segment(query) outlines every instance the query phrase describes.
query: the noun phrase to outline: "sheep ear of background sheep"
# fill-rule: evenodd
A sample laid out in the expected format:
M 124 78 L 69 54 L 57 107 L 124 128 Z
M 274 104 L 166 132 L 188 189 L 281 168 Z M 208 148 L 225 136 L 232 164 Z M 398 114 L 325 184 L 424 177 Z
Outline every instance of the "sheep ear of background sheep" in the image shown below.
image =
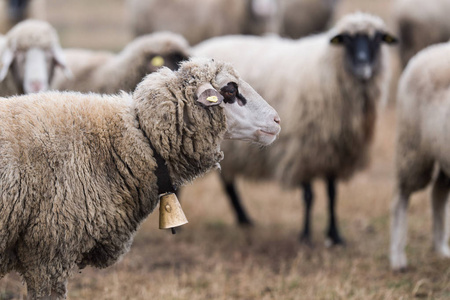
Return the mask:
M 62 49 L 59 45 L 56 45 L 52 47 L 52 50 L 53 58 L 57 65 L 62 69 L 64 74 L 67 78 L 68 79 L 72 79 L 73 77 L 73 75 L 69 67 L 68 67 L 66 59 L 64 53 Z

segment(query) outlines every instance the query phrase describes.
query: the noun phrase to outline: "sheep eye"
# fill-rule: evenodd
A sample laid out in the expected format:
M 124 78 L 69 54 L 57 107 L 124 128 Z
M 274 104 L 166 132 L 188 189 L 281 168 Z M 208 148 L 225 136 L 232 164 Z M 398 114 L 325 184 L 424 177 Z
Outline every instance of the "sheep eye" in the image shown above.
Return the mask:
M 225 86 L 221 88 L 221 94 L 224 98 L 224 102 L 226 103 L 230 103 L 231 104 L 237 101 L 240 106 L 242 106 L 246 105 L 247 101 L 243 95 L 239 93 L 238 87 L 236 83 L 232 82 L 230 82 Z
M 227 103 L 234 103 L 238 94 L 238 91 L 237 84 L 233 82 L 230 82 L 225 86 L 221 88 L 221 94 L 224 98 L 224 102 Z

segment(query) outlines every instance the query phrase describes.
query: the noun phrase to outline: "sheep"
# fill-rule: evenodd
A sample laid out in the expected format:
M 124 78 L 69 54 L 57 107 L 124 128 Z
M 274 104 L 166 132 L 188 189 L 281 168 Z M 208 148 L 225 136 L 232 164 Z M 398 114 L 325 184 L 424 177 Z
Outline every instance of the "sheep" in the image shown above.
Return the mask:
M 392 203 L 390 259 L 391 267 L 395 270 L 405 269 L 407 265 L 407 260 L 405 252 L 407 229 L 407 209 L 410 196 L 415 192 L 424 188 L 432 181 L 433 186 L 431 195 L 432 201 L 433 223 L 433 242 L 434 250 L 443 257 L 450 257 L 450 249 L 448 245 L 449 232 L 448 223 L 448 198 L 450 183 L 450 163 L 448 129 L 448 116 L 450 112 L 450 93 L 448 89 L 450 83 L 449 68 L 450 42 L 431 46 L 421 51 L 410 60 L 399 81 L 397 97 L 397 129 L 395 166 L 396 164 L 396 178 L 394 198 Z M 437 169 L 437 176 L 433 178 L 434 169 Z
M 450 12 L 450 2 L 446 0 L 433 0 L 429 1 L 413 0 L 397 0 L 395 4 L 395 19 L 399 30 L 400 46 L 399 48 L 401 61 L 403 68 L 407 65 L 408 61 L 420 50 L 430 45 L 448 41 L 450 38 L 450 19 L 447 17 Z
M 156 31 L 167 30 L 181 34 L 188 40 L 192 46 L 206 39 L 216 36 L 230 34 L 251 34 L 278 33 L 281 22 L 281 18 L 277 0 L 202 0 L 180 1 L 152 0 L 128 0 L 131 25 L 136 36 Z
M 282 35 L 296 39 L 312 34 L 324 31 L 328 25 L 332 17 L 336 6 L 337 0 L 282 0 L 281 11 L 282 9 Z
M 296 40 L 284 39 L 277 37 L 250 37 L 236 36 L 215 38 L 193 47 L 193 55 L 206 56 L 231 62 L 279 113 L 284 125 L 278 141 L 268 149 L 261 149 L 233 142 L 224 144 L 223 149 L 226 157 L 222 165 L 222 179 L 240 224 L 252 224 L 241 205 L 234 183 L 235 176 L 242 175 L 252 179 L 275 179 L 288 188 L 303 187 L 306 210 L 301 240 L 310 243 L 310 213 L 313 202 L 311 182 L 314 178 L 326 178 L 328 186 L 329 210 L 328 243 L 337 244 L 343 243 L 337 227 L 335 211 L 336 191 L 336 180 L 347 179 L 356 171 L 365 167 L 368 161 L 368 151 L 374 132 L 377 103 L 385 101 L 390 73 L 388 65 L 388 51 L 381 43 L 392 44 L 396 42 L 396 38 L 387 32 L 383 21 L 378 17 L 363 13 L 356 13 L 345 16 L 328 32 Z M 245 49 L 245 51 L 229 51 L 232 49 Z
M 178 72 L 164 68 L 145 77 L 132 94 L 123 93 L 114 95 L 84 94 L 77 92 L 48 92 L 1 99 L 0 104 L 0 210 L 0 277 L 15 269 L 25 278 L 29 299 L 61 299 L 65 297 L 67 280 L 76 266 L 82 268 L 88 265 L 103 268 L 111 265 L 129 250 L 135 231 L 157 204 L 160 179 L 168 180 L 175 188 L 216 167 L 223 156 L 219 145 L 224 138 L 248 140 L 264 145 L 272 144 L 280 130 L 278 114 L 248 84 L 241 79 L 230 65 L 222 62 L 196 58 L 182 63 Z M 155 173 L 159 156 L 168 170 L 163 178 Z
M 1 58 L 2 66 L 0 70 L 0 96 L 4 97 L 14 95 L 26 93 L 32 93 L 47 90 L 52 79 L 55 68 L 60 67 L 63 69 L 66 76 L 70 76 L 70 71 L 67 66 L 55 29 L 48 22 L 37 20 L 26 20 L 16 25 L 7 33 L 2 42 L 1 53 Z
M 189 46 L 187 42 L 182 36 L 168 32 L 159 32 L 153 34 L 147 35 L 137 38 L 126 46 L 118 55 L 105 51 L 94 51 L 83 49 L 65 49 L 64 51 L 68 65 L 74 75 L 68 79 L 60 72 L 56 74 L 52 85 L 52 89 L 61 90 L 68 90 L 84 92 L 112 93 L 116 93 L 122 90 L 129 92 L 133 90 L 146 74 L 156 71 L 161 66 L 167 66 L 174 71 L 180 62 L 187 59 L 190 54 Z

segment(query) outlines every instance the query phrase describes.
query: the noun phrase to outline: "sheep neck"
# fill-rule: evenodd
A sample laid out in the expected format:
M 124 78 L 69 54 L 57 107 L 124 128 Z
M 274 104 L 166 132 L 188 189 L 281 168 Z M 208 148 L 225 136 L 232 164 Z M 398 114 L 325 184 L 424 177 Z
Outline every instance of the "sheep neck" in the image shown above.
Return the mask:
M 153 148 L 164 159 L 170 174 L 170 178 L 175 188 L 191 181 L 213 168 L 218 167 L 218 163 L 223 159 L 223 154 L 220 150 L 220 144 L 223 139 L 226 128 L 223 113 L 202 108 L 196 104 L 179 102 L 175 111 L 171 112 L 171 116 L 176 118 L 173 122 L 159 118 L 155 115 L 151 118 L 145 118 L 139 117 L 139 108 L 137 113 L 139 125 L 141 130 L 146 137 Z M 153 112 L 162 112 L 161 108 L 152 108 Z M 201 120 L 199 124 L 192 120 L 198 121 Z

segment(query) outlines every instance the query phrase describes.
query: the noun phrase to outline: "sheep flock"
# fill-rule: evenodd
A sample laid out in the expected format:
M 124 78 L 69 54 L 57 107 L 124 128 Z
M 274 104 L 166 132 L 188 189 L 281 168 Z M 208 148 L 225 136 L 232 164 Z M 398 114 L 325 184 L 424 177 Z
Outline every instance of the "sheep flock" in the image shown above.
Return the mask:
M 397 0 L 366 3 L 354 0 L 132 0 L 101 1 L 84 6 L 87 0 L 60 2 L 53 0 L 4 0 L 0 6 L 0 299 L 286 299 L 391 299 L 417 297 L 444 299 L 450 295 L 448 287 L 450 254 L 449 240 L 450 142 L 450 2 L 445 0 Z M 86 269 L 120 272 L 125 264 L 131 281 L 143 287 L 139 294 L 110 293 L 115 286 L 125 286 L 116 277 L 107 279 L 100 295 L 78 294 L 87 284 L 78 284 Z M 147 226 L 159 217 L 153 212 L 175 213 L 160 200 L 175 193 L 191 221 L 176 235 L 161 234 Z M 161 272 L 176 281 L 170 284 L 159 278 Z M 422 208 L 423 198 L 430 198 L 430 210 Z M 200 279 L 209 284 L 185 288 Z M 143 291 L 154 281 L 152 292 Z M 325 237 L 316 234 L 323 226 Z

